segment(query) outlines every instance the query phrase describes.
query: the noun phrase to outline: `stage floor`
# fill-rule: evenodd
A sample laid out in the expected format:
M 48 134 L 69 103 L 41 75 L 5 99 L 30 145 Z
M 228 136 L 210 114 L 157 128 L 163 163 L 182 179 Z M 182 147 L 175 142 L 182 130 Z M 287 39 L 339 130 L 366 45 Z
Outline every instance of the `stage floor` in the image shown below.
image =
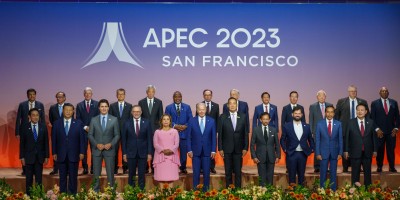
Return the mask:
M 5 178 L 7 183 L 13 187 L 16 192 L 21 191 L 25 192 L 25 177 L 21 175 L 21 169 L 15 168 L 0 168 L 0 178 Z M 388 172 L 388 166 L 383 166 L 383 173 L 376 173 L 376 166 L 373 166 L 372 181 L 379 180 L 382 186 L 384 187 L 388 186 L 392 188 L 398 188 L 400 185 L 400 173 L 394 173 Z M 242 186 L 253 184 L 258 181 L 257 166 L 244 166 L 242 169 Z M 225 186 L 225 175 L 223 166 L 216 167 L 217 174 L 211 174 L 210 187 L 218 189 Z M 287 187 L 288 183 L 288 178 L 285 166 L 275 166 L 274 184 L 283 187 Z M 187 190 L 192 189 L 192 169 L 188 167 L 188 175 L 181 174 L 179 180 L 174 183 Z M 46 190 L 52 188 L 54 184 L 58 184 L 58 175 L 53 176 L 48 174 L 52 169 L 44 169 L 43 176 L 43 183 Z M 339 166 L 337 177 L 339 187 L 351 182 L 351 173 L 342 173 L 342 168 Z M 123 191 L 124 186 L 128 184 L 128 174 L 122 174 L 121 168 L 118 175 L 115 175 L 116 183 L 118 183 L 118 191 Z M 314 173 L 314 170 L 312 166 L 308 166 L 306 170 L 306 181 L 308 186 L 311 187 L 315 179 L 319 177 L 319 173 Z M 78 175 L 78 189 L 83 184 L 90 186 L 92 179 L 92 175 Z M 151 174 L 146 174 L 146 189 L 150 189 L 159 184 L 153 179 Z M 102 189 L 106 184 L 106 178 L 105 167 L 102 171 L 101 181 Z M 396 166 L 399 171 L 400 166 Z M 363 176 L 361 176 L 361 180 L 363 180 Z

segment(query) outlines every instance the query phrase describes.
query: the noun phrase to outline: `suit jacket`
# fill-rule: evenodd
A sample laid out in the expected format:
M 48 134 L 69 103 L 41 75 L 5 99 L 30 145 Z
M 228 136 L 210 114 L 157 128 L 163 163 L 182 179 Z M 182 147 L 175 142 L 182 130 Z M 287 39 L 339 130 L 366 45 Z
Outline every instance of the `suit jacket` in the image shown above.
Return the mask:
M 125 121 L 132 117 L 131 116 L 132 104 L 125 102 L 124 103 L 123 109 L 122 116 L 120 116 L 119 107 L 119 102 L 115 102 L 110 105 L 109 113 L 118 119 L 118 123 L 120 128 L 120 131 L 122 131 L 124 126 Z
M 309 124 L 306 124 L 302 122 L 303 132 L 302 136 L 299 141 L 299 139 L 298 139 L 294 129 L 294 125 L 293 121 L 286 123 L 283 127 L 282 132 L 282 136 L 280 140 L 281 145 L 284 152 L 286 152 L 288 156 L 290 156 L 294 153 L 299 143 L 304 153 L 308 156 L 312 153 L 315 147 L 314 141 L 312 137 L 311 130 Z
M 270 115 L 270 119 L 269 126 L 273 127 L 277 129 L 278 129 L 278 110 L 276 105 L 270 104 L 269 115 Z M 256 105 L 253 117 L 253 122 L 252 126 L 254 130 L 255 127 L 261 126 L 262 122 L 261 124 L 260 117 L 261 115 L 264 111 L 264 104 L 261 104 L 257 106 Z
M 121 135 L 122 147 L 122 151 L 123 155 L 127 155 L 127 158 L 135 158 L 138 153 L 140 158 L 147 158 L 147 154 L 152 154 L 153 144 L 153 132 L 152 123 L 148 119 L 142 118 L 140 120 L 139 135 L 136 135 L 135 128 L 135 123 L 132 121 L 136 120 L 132 117 L 125 122 Z
M 236 129 L 233 129 L 233 127 L 230 115 L 228 111 L 228 114 L 222 114 L 219 119 L 218 136 L 218 147 L 219 151 L 223 150 L 225 154 L 226 153 L 242 153 L 242 149 L 248 151 L 249 145 L 249 131 L 246 125 L 246 114 L 237 112 L 236 118 Z
M 201 131 L 199 123 L 199 117 L 197 116 L 189 120 L 188 131 L 188 139 L 187 144 L 188 152 L 192 151 L 194 156 L 200 156 L 203 150 L 205 156 L 209 157 L 211 154 L 211 152 L 216 152 L 216 126 L 215 121 L 212 117 L 208 116 L 205 116 L 204 122 L 205 128 L 203 134 Z
M 29 112 L 29 100 L 22 102 L 19 104 L 16 118 L 15 135 L 18 136 L 20 132 L 20 126 L 24 124 L 29 122 L 28 114 Z M 37 108 L 39 110 L 40 122 L 45 122 L 45 113 L 44 106 L 41 102 L 37 101 L 35 101 L 35 108 Z
M 108 115 L 105 131 L 102 130 L 101 123 L 101 118 L 100 120 L 101 115 L 96 115 L 98 116 L 93 117 L 90 123 L 88 138 L 91 144 L 92 152 L 93 156 L 99 156 L 103 153 L 103 156 L 115 156 L 116 152 L 115 149 L 119 146 L 117 146 L 120 136 L 120 132 L 117 118 L 111 115 Z M 104 150 L 100 150 L 97 148 L 97 144 L 108 144 L 106 143 L 111 143 L 112 145 L 111 149 L 107 150 L 103 149 Z
M 210 106 L 211 106 L 210 111 L 210 113 L 206 113 L 206 115 L 212 117 L 214 120 L 217 128 L 218 126 L 218 119 L 220 115 L 219 104 L 215 103 L 216 102 L 211 101 Z M 201 102 L 207 104 L 205 103 L 207 102 L 203 101 Z M 196 111 L 196 116 L 198 115 Z
M 271 126 L 268 126 L 268 139 L 266 143 L 263 133 L 262 126 L 261 124 L 260 126 L 253 128 L 253 133 L 252 133 L 250 149 L 252 159 L 256 158 L 262 163 L 268 162 L 271 163 L 275 163 L 276 158 L 281 158 L 280 145 L 279 141 L 278 140 L 278 132 L 276 128 Z
M 324 118 L 321 111 L 320 103 L 318 102 L 311 104 L 309 108 L 309 123 L 311 127 L 311 130 L 312 134 L 315 134 L 316 130 L 317 123 L 322 119 L 324 119 Z M 325 103 L 325 108 L 328 106 L 332 106 L 333 104 L 326 102 Z M 323 112 L 325 113 L 325 109 Z
M 362 154 L 362 147 L 364 144 L 364 150 L 365 154 L 364 154 L 366 158 L 372 158 L 373 152 L 377 152 L 378 147 L 377 142 L 377 136 L 375 132 L 376 125 L 375 127 L 374 121 L 369 118 L 365 117 L 364 132 L 364 136 L 361 136 L 361 132 L 358 124 L 357 117 L 348 121 L 348 125 L 345 138 L 346 142 L 345 143 L 345 147 L 344 151 L 349 153 L 350 158 L 361 158 Z
M 76 105 L 76 119 L 78 119 L 82 121 L 84 125 L 85 126 L 89 126 L 92 118 L 95 116 L 99 115 L 98 103 L 99 102 L 92 99 L 91 101 L 89 113 L 86 110 L 86 101 L 84 100 Z
M 22 125 L 21 124 L 20 135 L 20 154 L 19 158 L 21 159 L 24 158 L 26 164 L 34 164 L 37 158 L 39 163 L 43 164 L 45 159 L 45 158 L 49 158 L 49 147 L 48 132 L 45 123 L 38 122 L 38 137 L 36 142 L 34 139 L 33 132 L 31 127 L 31 123 L 29 122 Z
M 284 106 L 282 110 L 281 119 L 281 124 L 282 130 L 285 124 L 289 122 L 293 122 L 292 109 L 291 104 L 287 104 L 289 105 Z M 299 104 L 296 105 L 296 106 L 301 108 L 303 115 L 301 119 L 302 123 L 306 123 L 305 116 L 304 107 Z
M 316 140 L 315 155 L 321 155 L 323 160 L 324 159 L 328 159 L 330 154 L 332 158 L 337 158 L 338 156 L 343 154 L 343 134 L 342 125 L 340 121 L 336 120 L 333 119 L 331 123 L 332 129 L 332 135 L 330 138 L 328 131 L 328 127 L 326 119 L 321 119 L 317 124 L 315 131 L 316 136 Z
M 175 105 L 175 103 L 171 103 L 173 104 L 168 105 L 165 110 L 165 113 L 171 115 L 172 119 L 172 126 L 175 126 L 175 124 L 184 125 L 188 125 L 189 120 L 193 117 L 191 109 L 189 105 L 187 104 L 181 103 L 180 106 L 180 115 L 178 116 Z M 179 132 L 179 135 L 180 139 L 186 139 L 187 137 L 187 128 L 186 130 Z
M 49 110 L 49 118 L 50 124 L 52 124 L 53 125 L 55 121 L 59 119 L 59 118 L 63 116 L 62 113 L 60 117 L 59 110 L 59 104 L 57 103 L 52 105 L 51 106 Z
M 160 127 L 159 122 L 163 113 L 163 104 L 161 100 L 157 98 L 154 97 L 153 100 L 153 106 L 152 111 L 150 114 L 147 102 L 147 97 L 139 101 L 139 103 L 138 103 L 142 110 L 142 114 L 141 117 L 150 120 L 154 130 L 158 129 Z
M 249 120 L 249 110 L 247 102 L 241 101 L 239 99 L 238 103 L 239 101 L 238 108 L 238 112 L 240 112 L 246 115 L 246 129 L 249 130 L 250 130 L 249 127 L 250 127 Z M 229 110 L 227 106 L 227 104 L 226 102 L 223 106 L 223 114 L 225 114 L 229 115 Z
M 64 118 L 60 118 L 53 123 L 52 132 L 52 154 L 57 156 L 57 162 L 64 162 L 68 161 L 73 162 L 79 162 L 79 154 L 86 154 L 84 144 L 86 132 L 83 129 L 84 126 L 81 120 L 71 119 L 69 120 L 70 126 L 68 132 L 68 137 L 66 134 L 64 126 Z
M 398 104 L 397 101 L 388 98 L 389 104 L 388 110 L 389 109 L 388 115 L 386 115 L 383 104 L 381 100 L 381 98 L 378 99 L 372 102 L 371 107 L 371 119 L 374 121 L 378 128 L 380 128 L 384 133 L 385 134 L 391 134 L 391 133 L 394 128 L 399 128 L 400 121 Z
M 345 131 L 346 129 L 347 122 L 350 120 L 350 102 L 349 97 L 344 97 L 346 98 L 339 99 L 336 106 L 335 115 L 335 119 L 336 119 L 342 122 L 342 124 Z M 367 110 L 369 110 L 368 105 L 366 100 L 356 97 L 358 103 L 357 104 L 363 103 L 364 104 L 367 106 Z M 367 116 L 369 113 L 368 111 Z M 355 115 L 356 117 L 356 112 Z

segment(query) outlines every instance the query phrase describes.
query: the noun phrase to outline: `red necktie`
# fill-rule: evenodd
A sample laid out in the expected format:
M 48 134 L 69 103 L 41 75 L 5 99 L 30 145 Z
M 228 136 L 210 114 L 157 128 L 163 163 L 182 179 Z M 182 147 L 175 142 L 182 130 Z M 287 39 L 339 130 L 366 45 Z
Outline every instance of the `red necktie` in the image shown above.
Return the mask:
M 328 133 L 331 138 L 332 135 L 332 127 L 331 122 L 329 119 L 328 128 Z
M 388 109 L 387 105 L 387 101 L 385 98 L 384 103 L 384 109 L 387 116 L 388 114 Z
M 361 123 L 360 128 L 361 136 L 364 137 L 364 133 L 365 131 L 363 123 L 363 121 L 359 122 Z M 364 144 L 362 144 L 362 149 L 364 152 Z
M 90 112 L 90 108 L 89 101 L 87 101 L 86 110 L 88 114 Z
M 139 130 L 140 132 L 139 127 L 139 121 L 140 120 L 136 119 L 136 134 L 138 137 L 139 134 Z
M 210 108 L 209 104 L 211 103 L 207 102 L 207 107 L 206 105 L 207 113 L 208 115 L 210 112 Z
M 265 112 L 269 113 L 268 108 L 268 106 L 265 106 Z

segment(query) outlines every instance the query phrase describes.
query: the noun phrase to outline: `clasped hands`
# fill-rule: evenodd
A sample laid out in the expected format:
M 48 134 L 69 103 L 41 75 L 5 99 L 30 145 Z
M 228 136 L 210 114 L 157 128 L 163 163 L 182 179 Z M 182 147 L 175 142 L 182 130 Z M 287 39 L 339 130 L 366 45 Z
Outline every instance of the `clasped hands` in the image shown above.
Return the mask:
M 167 156 L 172 155 L 175 153 L 171 150 L 169 149 L 165 149 L 160 153 L 162 153 Z
M 187 127 L 187 125 L 183 125 L 175 124 L 174 127 L 174 129 L 178 130 L 179 132 L 184 131 Z
M 100 151 L 105 150 L 110 150 L 112 146 L 112 144 L 110 143 L 106 143 L 108 144 L 97 144 L 97 146 L 96 146 Z

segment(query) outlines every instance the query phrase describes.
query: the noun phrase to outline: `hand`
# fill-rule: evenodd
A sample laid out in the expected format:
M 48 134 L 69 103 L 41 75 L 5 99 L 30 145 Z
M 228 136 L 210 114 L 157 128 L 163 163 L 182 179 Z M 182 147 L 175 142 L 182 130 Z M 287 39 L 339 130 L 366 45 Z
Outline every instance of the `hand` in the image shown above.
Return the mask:
M 97 144 L 96 148 L 97 147 L 101 152 L 104 148 L 104 145 L 102 144 Z
M 322 156 L 321 155 L 317 155 L 316 159 L 318 160 L 322 160 Z
M 87 134 L 89 131 L 89 126 L 85 126 L 84 130 L 85 130 Z
M 398 131 L 398 129 L 394 128 L 392 131 L 391 136 L 394 137 L 395 137 Z
M 337 160 L 343 159 L 342 158 L 342 156 L 340 155 L 339 154 Z
M 244 157 L 246 155 L 247 151 L 248 150 L 242 150 L 242 157 Z
M 348 152 L 344 152 L 344 157 L 346 160 L 350 157 L 349 156 Z
M 279 163 L 280 159 L 278 158 L 276 158 L 275 162 L 276 164 Z
M 127 155 L 125 155 L 127 154 L 123 155 L 123 158 L 124 162 L 128 162 Z
M 54 154 L 53 156 L 53 160 L 56 161 L 57 161 L 57 154 Z
M 48 161 L 48 158 L 45 158 L 44 163 L 42 164 L 47 165 Z
M 82 160 L 84 159 L 84 154 L 79 154 L 79 159 Z
M 25 159 L 23 157 L 21 160 L 21 163 L 24 167 L 25 165 Z
M 224 158 L 224 154 L 223 150 L 220 150 L 219 153 L 220 154 L 222 158 Z
M 261 161 L 259 161 L 258 158 L 254 158 L 253 161 L 256 165 L 257 164 Z
M 188 156 L 191 158 L 193 158 L 193 152 L 188 152 Z
M 152 156 L 153 155 L 149 154 L 147 156 L 147 161 L 151 161 L 152 160 Z M 127 161 L 126 160 L 126 162 L 127 162 Z
M 213 152 L 211 154 L 211 159 L 215 159 L 216 154 L 217 153 Z
M 105 143 L 104 147 L 106 150 L 110 150 L 112 146 L 112 144 L 110 143 L 106 144 Z
M 377 152 L 373 152 L 373 157 L 375 158 L 377 156 Z
M 383 138 L 383 133 L 381 129 L 378 129 L 376 133 L 377 133 L 377 137 L 379 138 Z
M 187 125 L 181 125 L 181 131 L 184 131 L 187 127 Z
M 51 129 L 52 128 L 52 124 L 50 123 L 48 123 L 48 125 Z

